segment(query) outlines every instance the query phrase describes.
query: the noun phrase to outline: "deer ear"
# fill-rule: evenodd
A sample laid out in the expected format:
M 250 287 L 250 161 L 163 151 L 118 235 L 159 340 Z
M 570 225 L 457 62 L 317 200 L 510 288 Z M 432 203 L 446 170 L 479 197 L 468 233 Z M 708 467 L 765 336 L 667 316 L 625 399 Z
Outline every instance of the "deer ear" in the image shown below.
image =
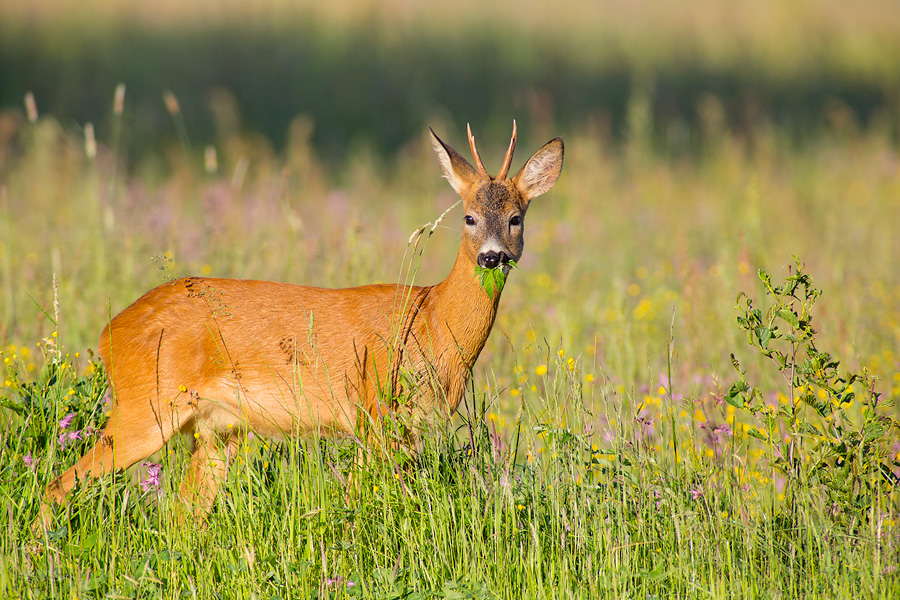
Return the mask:
M 479 178 L 473 166 L 454 150 L 437 137 L 433 130 L 429 129 L 432 143 L 440 161 L 444 176 L 458 194 L 462 195 L 476 183 Z
M 555 138 L 546 144 L 531 157 L 513 179 L 513 181 L 526 203 L 550 190 L 557 181 L 561 173 L 564 155 L 564 145 L 561 138 Z

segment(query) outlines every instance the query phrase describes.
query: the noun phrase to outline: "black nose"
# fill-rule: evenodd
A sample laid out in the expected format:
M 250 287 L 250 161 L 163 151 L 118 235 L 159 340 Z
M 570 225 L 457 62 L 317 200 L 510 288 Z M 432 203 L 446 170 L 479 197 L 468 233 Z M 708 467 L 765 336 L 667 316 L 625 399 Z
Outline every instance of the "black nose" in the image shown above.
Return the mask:
M 484 252 L 479 255 L 478 260 L 479 264 L 484 268 L 496 268 L 499 264 L 504 264 L 508 262 L 508 258 L 506 254 L 502 252 L 488 251 L 489 252 Z

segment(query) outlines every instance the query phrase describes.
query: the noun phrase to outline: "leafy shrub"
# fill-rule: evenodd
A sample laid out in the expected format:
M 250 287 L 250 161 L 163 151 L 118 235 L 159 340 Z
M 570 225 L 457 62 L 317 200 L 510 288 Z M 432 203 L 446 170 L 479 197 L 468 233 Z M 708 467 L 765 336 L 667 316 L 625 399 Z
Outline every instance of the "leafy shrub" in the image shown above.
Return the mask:
M 746 373 L 732 353 L 732 363 L 739 378 L 728 390 L 726 400 L 733 405 L 750 412 L 761 420 L 763 427 L 748 433 L 766 442 L 772 454 L 772 466 L 786 477 L 786 499 L 791 506 L 800 487 L 816 485 L 831 503 L 829 514 L 840 519 L 865 519 L 879 495 L 900 484 L 900 480 L 892 469 L 900 464 L 892 459 L 888 444 L 892 430 L 900 429 L 900 425 L 881 410 L 894 404 L 877 391 L 878 379 L 863 368 L 860 372 L 840 370 L 840 360 L 818 348 L 811 310 L 821 295 L 821 290 L 814 288 L 811 277 L 795 257 L 796 265 L 783 284 L 775 286 L 765 270 L 759 270 L 758 276 L 771 300 L 771 306 L 764 312 L 742 291 L 738 296 L 738 327 L 748 335 L 748 342 L 776 366 L 788 389 L 788 404 L 778 409 L 766 402 L 764 390 L 749 383 Z M 862 410 L 852 410 L 858 400 Z

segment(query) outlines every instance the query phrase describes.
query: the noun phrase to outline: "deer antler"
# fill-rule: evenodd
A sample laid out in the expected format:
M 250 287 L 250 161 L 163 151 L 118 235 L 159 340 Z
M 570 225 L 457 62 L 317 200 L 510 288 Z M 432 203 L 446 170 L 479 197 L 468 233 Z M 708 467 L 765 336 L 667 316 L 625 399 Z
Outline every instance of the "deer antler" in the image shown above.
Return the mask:
M 501 180 L 505 179 L 509 171 L 514 152 L 517 132 L 516 121 L 513 119 L 513 129 L 510 143 L 502 165 L 497 175 L 496 179 Z
M 468 141 L 474 158 L 476 168 L 479 175 L 486 178 L 490 177 L 487 173 L 483 163 L 479 155 L 475 145 L 475 141 L 469 124 L 467 124 Z

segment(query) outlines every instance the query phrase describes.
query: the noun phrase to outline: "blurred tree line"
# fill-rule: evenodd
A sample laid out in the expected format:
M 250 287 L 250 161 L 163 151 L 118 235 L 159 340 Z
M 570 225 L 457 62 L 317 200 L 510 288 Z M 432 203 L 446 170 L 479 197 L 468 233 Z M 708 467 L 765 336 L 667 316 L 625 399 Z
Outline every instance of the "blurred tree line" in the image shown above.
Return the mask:
M 120 82 L 127 86 L 125 125 L 129 153 L 139 155 L 176 139 L 177 132 L 161 98 L 167 89 L 176 95 L 193 145 L 214 143 L 235 130 L 258 132 L 277 149 L 283 146 L 295 116 L 307 117 L 313 149 L 328 161 L 341 157 L 358 144 L 384 156 L 422 135 L 428 125 L 457 128 L 470 121 L 481 139 L 507 139 L 511 118 L 518 118 L 521 131 L 535 143 L 559 132 L 590 127 L 614 140 L 641 134 L 653 148 L 679 153 L 694 150 L 712 127 L 739 132 L 770 126 L 802 140 L 825 127 L 889 127 L 896 138 L 900 108 L 900 55 L 884 57 L 899 44 L 865 45 L 860 49 L 827 46 L 798 55 L 734 41 L 721 50 L 682 36 L 654 41 L 654 31 L 616 38 L 605 28 L 594 37 L 587 26 L 567 37 L 561 26 L 542 36 L 501 23 L 485 22 L 479 27 L 441 31 L 439 27 L 409 27 L 393 36 L 386 25 L 361 22 L 337 25 L 312 18 L 281 25 L 219 21 L 203 26 L 144 27 L 126 23 L 114 27 L 86 26 L 87 18 L 48 27 L 26 21 L 0 24 L 0 110 L 21 109 L 25 92 L 34 92 L 40 112 L 52 114 L 69 128 L 93 121 L 101 140 L 109 132 L 113 91 Z

